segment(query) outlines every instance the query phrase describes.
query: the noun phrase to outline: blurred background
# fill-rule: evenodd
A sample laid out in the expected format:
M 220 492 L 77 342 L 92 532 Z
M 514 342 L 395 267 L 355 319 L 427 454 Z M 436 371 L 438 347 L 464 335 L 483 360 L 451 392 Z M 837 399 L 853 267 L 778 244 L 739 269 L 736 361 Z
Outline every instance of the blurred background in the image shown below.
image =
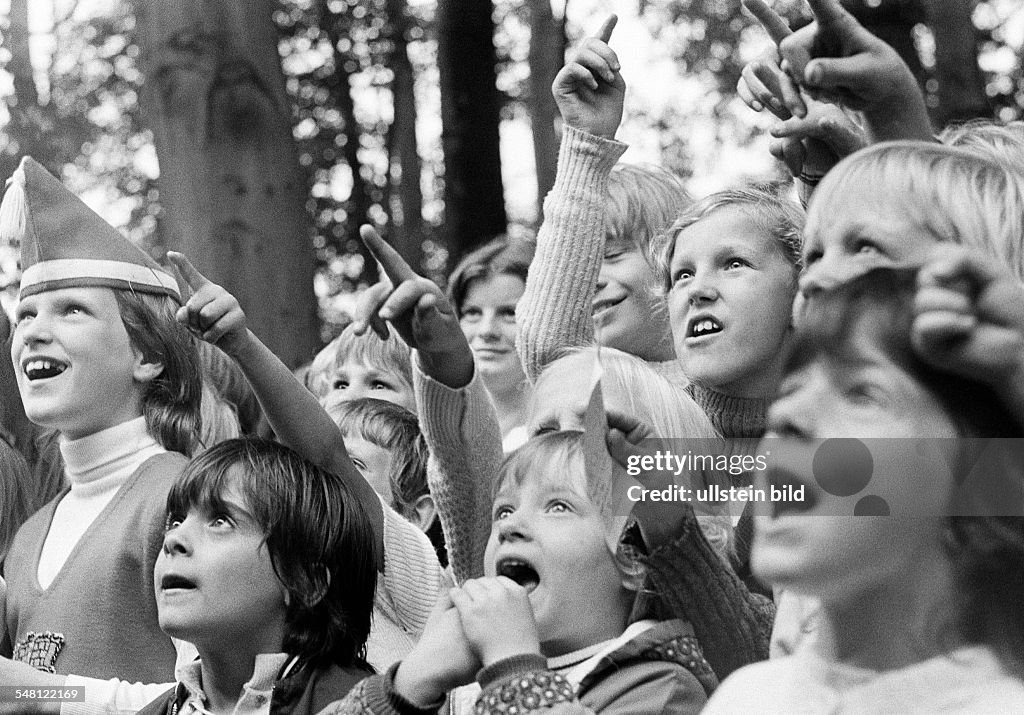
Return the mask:
M 626 116 L 618 137 L 631 145 L 623 160 L 663 164 L 683 176 L 698 197 L 742 178 L 783 176 L 767 152 L 762 130 L 771 121 L 748 110 L 734 95 L 741 67 L 771 47 L 767 37 L 734 0 L 0 0 L 0 180 L 9 177 L 23 154 L 33 155 L 114 225 L 158 259 L 170 248 L 185 251 L 202 271 L 240 297 L 254 330 L 292 367 L 302 363 L 344 326 L 356 292 L 377 278 L 357 239 L 359 223 L 373 222 L 416 268 L 441 283 L 460 255 L 499 233 L 531 235 L 539 221 L 541 200 L 553 182 L 560 128 L 549 87 L 568 50 L 613 12 L 621 17 L 610 44 L 618 52 L 628 87 Z M 1024 116 L 1024 4 L 1019 0 L 843 0 L 859 20 L 896 47 L 918 75 L 937 129 L 952 121 L 981 116 L 1010 121 Z M 0 297 L 9 311 L 18 283 L 17 246 L 0 246 Z M 803 0 L 776 0 L 773 6 L 797 28 L 809 20 Z

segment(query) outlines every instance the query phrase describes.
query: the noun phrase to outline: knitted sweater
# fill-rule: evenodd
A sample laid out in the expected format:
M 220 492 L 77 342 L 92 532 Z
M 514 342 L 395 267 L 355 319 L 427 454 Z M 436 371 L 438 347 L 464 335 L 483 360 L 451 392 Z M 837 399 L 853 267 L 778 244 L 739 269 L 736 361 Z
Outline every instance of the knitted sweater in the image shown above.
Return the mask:
M 845 713 L 862 715 L 895 713 L 908 714 L 956 714 L 1024 712 L 1024 683 L 1006 672 L 990 649 L 973 645 L 897 670 L 881 672 L 826 661 L 809 649 L 803 649 L 794 655 L 753 665 L 738 671 L 720 686 L 704 711 L 705 715 L 729 715 L 746 712 L 793 714 Z
M 492 401 L 477 371 L 469 384 L 460 389 L 452 389 L 425 375 L 420 367 L 418 355 L 414 355 L 413 364 L 414 387 L 421 425 L 430 453 L 427 472 L 430 491 L 434 499 L 444 532 L 449 563 L 457 583 L 483 575 L 484 555 L 491 528 L 492 488 L 504 457 L 500 429 Z
M 67 490 L 30 518 L 20 529 L 4 567 L 9 585 L 6 620 L 15 648 L 15 657 L 49 672 L 76 673 L 101 678 L 119 677 L 144 682 L 166 682 L 173 674 L 176 653 L 171 641 L 159 630 L 153 587 L 153 567 L 163 539 L 167 491 L 187 461 L 181 454 L 163 453 L 150 458 L 127 480 L 93 522 L 47 589 L 40 588 L 37 578 L 38 560 L 57 505 Z

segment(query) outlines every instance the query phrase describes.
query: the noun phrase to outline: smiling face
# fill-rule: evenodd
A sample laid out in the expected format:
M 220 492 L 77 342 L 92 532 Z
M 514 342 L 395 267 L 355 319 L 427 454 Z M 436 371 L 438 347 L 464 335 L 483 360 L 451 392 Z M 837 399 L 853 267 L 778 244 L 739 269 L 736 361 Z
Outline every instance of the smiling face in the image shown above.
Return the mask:
M 500 274 L 485 278 L 478 278 L 470 283 L 460 308 L 460 325 L 473 352 L 476 364 L 486 384 L 508 388 L 523 387 L 525 376 L 515 345 L 516 335 L 516 306 L 525 289 L 525 283 L 517 275 Z
M 923 227 L 910 205 L 875 186 L 867 186 L 864 181 L 850 180 L 813 202 L 807 220 L 803 251 L 804 269 L 800 277 L 800 290 L 804 296 L 837 285 L 876 267 L 919 265 L 926 259 L 937 243 L 936 237 Z
M 625 627 L 632 599 L 605 541 L 604 523 L 596 507 L 569 483 L 563 470 L 550 464 L 548 474 L 535 469 L 517 485 L 515 477 L 508 477 L 494 500 L 492 529 L 485 556 L 486 576 L 506 575 L 527 589 L 537 624 L 543 654 L 549 657 L 566 653 L 618 636 Z M 572 465 L 582 470 L 582 456 Z
M 724 206 L 677 233 L 671 259 L 668 302 L 676 353 L 687 376 L 697 384 L 737 397 L 770 397 L 774 393 L 781 370 L 783 348 L 790 331 L 792 304 L 796 286 L 796 269 L 786 258 L 777 242 L 743 209 Z
M 917 438 L 952 438 L 958 434 L 943 406 L 903 367 L 892 361 L 877 344 L 878 326 L 863 317 L 854 324 L 847 350 L 820 351 L 799 363 L 783 379 L 780 393 L 769 412 L 769 431 L 759 453 L 771 452 L 771 478 L 802 484 L 809 495 L 804 504 L 775 510 L 775 515 L 758 522 L 752 561 L 753 568 L 764 581 L 817 595 L 824 603 L 851 602 L 872 589 L 907 582 L 917 565 L 941 548 L 943 519 L 933 517 L 944 512 L 953 487 L 947 441 L 913 440 Z M 822 475 L 819 448 L 829 438 L 858 438 L 870 453 L 868 482 L 851 497 L 836 496 L 838 489 L 823 490 L 814 475 Z M 865 495 L 882 496 L 895 516 L 834 516 L 854 513 L 852 504 Z M 906 513 L 931 514 L 930 518 L 907 518 Z
M 634 242 L 624 239 L 609 239 L 606 245 L 592 307 L 597 340 L 603 345 L 615 348 L 650 361 L 663 361 L 673 359 L 673 350 L 664 302 L 656 293 L 657 278 L 654 269 Z
M 332 389 L 321 401 L 328 413 L 332 406 L 342 402 L 364 398 L 371 398 L 384 400 L 401 406 L 416 414 L 416 406 L 413 388 L 403 377 L 383 368 L 373 366 L 358 360 L 346 360 L 339 365 L 335 371 Z
M 11 354 L 23 403 L 28 417 L 37 424 L 59 430 L 67 439 L 77 439 L 141 416 L 144 384 L 160 373 L 153 365 L 143 362 L 141 352 L 130 343 L 113 290 L 99 287 L 54 289 L 25 297 L 18 304 Z
M 261 528 L 249 511 L 236 482 L 246 477 L 240 468 L 233 466 L 228 474 L 228 487 L 221 497 L 223 508 L 191 506 L 187 514 L 170 514 L 163 547 L 156 561 L 154 576 L 160 628 L 168 635 L 195 643 L 201 654 L 206 649 L 223 649 L 226 644 L 234 650 L 244 649 L 253 652 L 279 652 L 283 645 L 285 630 L 285 590 L 274 571 Z

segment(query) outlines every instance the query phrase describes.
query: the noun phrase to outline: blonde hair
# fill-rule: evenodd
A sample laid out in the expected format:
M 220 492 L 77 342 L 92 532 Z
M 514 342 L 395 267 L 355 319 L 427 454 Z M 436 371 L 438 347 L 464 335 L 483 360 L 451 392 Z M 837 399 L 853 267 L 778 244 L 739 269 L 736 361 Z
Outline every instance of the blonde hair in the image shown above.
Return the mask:
M 608 242 L 632 241 L 648 258 L 656 237 L 669 226 L 679 213 L 692 203 L 692 199 L 678 176 L 660 167 L 642 165 L 618 164 L 612 169 L 608 182 L 608 201 L 605 216 L 605 230 Z
M 1024 121 L 1015 121 L 1004 124 L 1000 124 L 990 120 L 977 119 L 949 126 L 939 135 L 940 142 L 945 145 L 964 149 L 1008 165 L 1016 171 L 1024 171 Z
M 590 346 L 566 349 L 558 359 L 596 359 L 599 354 L 602 373 L 602 389 L 607 403 L 608 396 L 625 397 L 625 403 L 611 406 L 616 410 L 633 416 L 649 425 L 654 431 L 655 436 L 668 439 L 717 440 L 721 438 L 707 416 L 685 389 L 674 384 L 658 373 L 645 361 L 631 354 L 611 348 Z M 702 515 L 697 517 L 701 528 L 709 542 L 726 562 L 733 549 L 733 524 L 728 516 Z M 573 475 L 571 470 L 566 469 L 559 473 Z M 572 482 L 579 489 L 579 484 Z
M 878 193 L 877 207 L 866 209 L 877 212 L 893 206 L 931 235 L 936 242 L 950 242 L 979 249 L 1003 263 L 1019 278 L 1024 278 L 1024 176 L 1009 168 L 1006 164 L 965 149 L 921 142 L 893 142 L 875 145 L 846 158 L 828 174 L 816 191 L 809 210 L 809 224 L 828 221 L 835 202 L 842 202 L 852 185 L 867 187 Z
M 778 183 L 748 185 L 713 193 L 695 203 L 675 220 L 653 248 L 654 263 L 663 289 L 667 294 L 672 288 L 671 265 L 679 235 L 682 231 L 721 209 L 732 208 L 741 210 L 769 236 L 776 241 L 782 253 L 794 268 L 794 274 L 802 267 L 802 238 L 805 216 L 803 211 L 798 204 L 782 195 L 783 186 Z
M 335 372 L 347 361 L 357 361 L 389 372 L 405 382 L 411 391 L 413 382 L 411 359 L 411 352 L 408 346 L 391 330 L 387 339 L 382 339 L 371 329 L 360 335 L 354 333 L 354 324 L 350 324 L 343 332 L 314 357 L 306 377 L 306 386 L 318 399 L 322 399 L 332 391 Z

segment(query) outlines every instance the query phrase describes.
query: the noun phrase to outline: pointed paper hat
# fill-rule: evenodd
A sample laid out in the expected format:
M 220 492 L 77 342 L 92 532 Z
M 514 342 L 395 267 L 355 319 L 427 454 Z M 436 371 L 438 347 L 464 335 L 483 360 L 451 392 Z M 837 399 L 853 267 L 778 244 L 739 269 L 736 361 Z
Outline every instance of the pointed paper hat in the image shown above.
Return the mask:
M 10 180 L 0 208 L 0 240 L 21 243 L 22 278 L 19 298 L 50 290 L 75 287 L 107 287 L 169 296 L 180 301 L 176 280 L 85 204 L 31 157 L 24 157 Z

